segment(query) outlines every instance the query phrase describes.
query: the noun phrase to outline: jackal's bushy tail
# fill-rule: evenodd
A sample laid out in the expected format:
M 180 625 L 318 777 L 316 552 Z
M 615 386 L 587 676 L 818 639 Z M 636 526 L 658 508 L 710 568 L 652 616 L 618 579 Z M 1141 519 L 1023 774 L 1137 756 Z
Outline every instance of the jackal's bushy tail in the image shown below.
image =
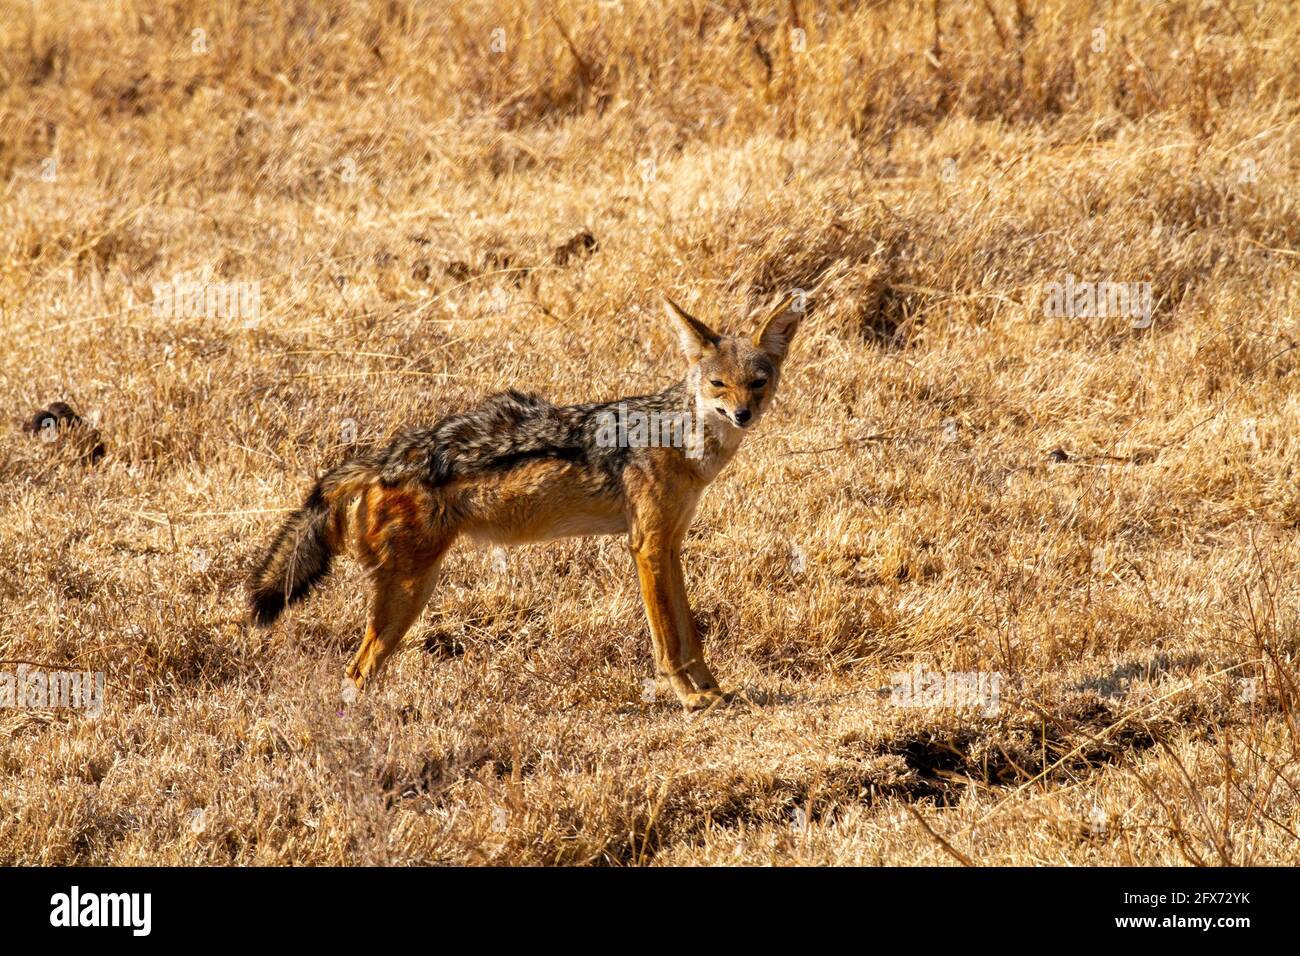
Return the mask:
M 253 622 L 259 626 L 268 626 L 276 620 L 287 605 L 298 601 L 329 573 L 334 555 L 340 546 L 346 518 L 346 505 L 354 493 L 379 476 L 373 462 L 358 459 L 343 463 L 316 482 L 303 505 L 284 521 L 249 580 L 249 599 Z M 330 534 L 333 520 L 335 533 Z

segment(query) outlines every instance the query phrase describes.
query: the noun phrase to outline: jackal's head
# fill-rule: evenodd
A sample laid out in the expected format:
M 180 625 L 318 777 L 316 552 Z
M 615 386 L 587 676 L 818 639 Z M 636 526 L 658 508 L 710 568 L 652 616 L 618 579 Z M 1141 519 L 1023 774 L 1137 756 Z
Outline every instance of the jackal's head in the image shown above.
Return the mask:
M 757 422 L 770 404 L 777 388 L 783 361 L 803 313 L 803 297 L 790 295 L 768 314 L 751 338 L 719 334 L 666 297 L 664 303 L 666 314 L 677 330 L 682 350 L 690 364 L 685 382 L 696 396 L 695 406 L 699 413 L 731 428 L 748 429 Z

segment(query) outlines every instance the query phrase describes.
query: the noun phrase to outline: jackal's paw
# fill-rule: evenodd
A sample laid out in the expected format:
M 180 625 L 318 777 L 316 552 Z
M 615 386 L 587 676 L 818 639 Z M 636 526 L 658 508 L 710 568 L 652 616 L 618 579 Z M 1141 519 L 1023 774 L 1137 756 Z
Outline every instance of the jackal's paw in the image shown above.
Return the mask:
M 344 704 L 349 704 L 356 702 L 363 687 L 363 682 L 349 675 L 343 678 L 340 685 L 340 697 Z
M 693 712 L 707 710 L 725 703 L 729 697 L 717 688 L 686 694 L 680 699 L 686 711 Z

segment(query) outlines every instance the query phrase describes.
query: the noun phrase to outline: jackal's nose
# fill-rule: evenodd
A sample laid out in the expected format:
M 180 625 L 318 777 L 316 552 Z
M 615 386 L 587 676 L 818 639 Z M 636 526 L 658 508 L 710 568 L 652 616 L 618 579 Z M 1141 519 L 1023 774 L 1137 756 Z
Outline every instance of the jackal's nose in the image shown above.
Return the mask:
M 752 412 L 747 409 L 740 409 L 735 412 L 735 419 L 739 425 L 744 425 L 752 418 Z

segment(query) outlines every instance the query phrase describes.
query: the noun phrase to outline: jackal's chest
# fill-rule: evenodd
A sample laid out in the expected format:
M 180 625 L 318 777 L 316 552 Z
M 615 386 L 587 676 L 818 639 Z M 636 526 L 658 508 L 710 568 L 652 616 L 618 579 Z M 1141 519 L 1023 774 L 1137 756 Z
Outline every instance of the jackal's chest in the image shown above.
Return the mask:
M 741 435 L 737 430 L 729 429 L 721 431 L 705 427 L 692 434 L 688 439 L 685 451 L 685 459 L 696 478 L 705 484 L 712 482 L 735 455 L 741 443 Z

